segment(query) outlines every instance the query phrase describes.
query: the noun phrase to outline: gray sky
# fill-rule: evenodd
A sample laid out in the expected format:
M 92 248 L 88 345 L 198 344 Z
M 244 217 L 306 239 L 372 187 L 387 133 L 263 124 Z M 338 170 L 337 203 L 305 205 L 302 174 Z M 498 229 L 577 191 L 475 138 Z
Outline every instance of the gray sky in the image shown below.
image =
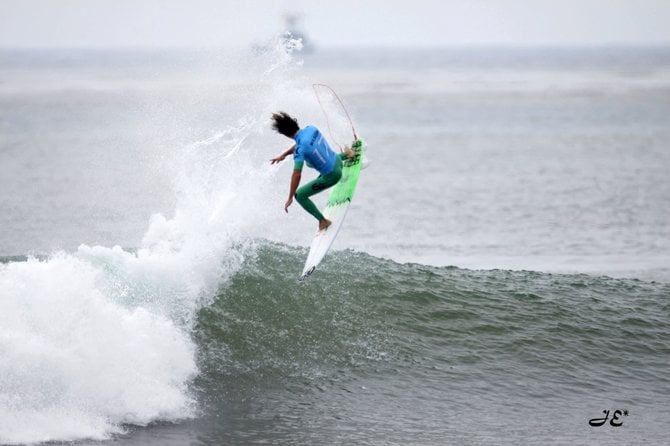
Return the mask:
M 283 12 L 301 12 L 303 28 L 315 44 L 322 46 L 340 46 L 359 45 L 392 46 L 484 44 L 556 44 L 560 45 L 627 44 L 670 44 L 670 0 L 413 0 L 409 1 L 381 0 L 247 0 L 0 0 L 0 47 L 89 46 L 210 47 L 241 46 L 263 41 L 283 30 Z

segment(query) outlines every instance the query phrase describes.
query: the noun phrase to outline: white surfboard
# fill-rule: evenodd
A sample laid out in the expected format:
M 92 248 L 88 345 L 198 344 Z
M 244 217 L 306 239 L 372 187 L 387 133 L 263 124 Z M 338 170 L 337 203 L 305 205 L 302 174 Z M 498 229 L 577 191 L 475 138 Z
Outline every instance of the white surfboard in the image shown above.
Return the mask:
M 332 224 L 325 230 L 317 232 L 311 244 L 310 249 L 300 280 L 304 280 L 312 274 L 326 254 L 338 234 L 348 210 L 352 198 L 355 190 L 361 168 L 363 157 L 363 150 L 364 146 L 362 140 L 358 139 L 353 143 L 351 148 L 356 154 L 355 158 L 343 160 L 342 177 L 340 180 L 332 189 L 327 203 L 322 213 L 326 219 L 331 220 Z

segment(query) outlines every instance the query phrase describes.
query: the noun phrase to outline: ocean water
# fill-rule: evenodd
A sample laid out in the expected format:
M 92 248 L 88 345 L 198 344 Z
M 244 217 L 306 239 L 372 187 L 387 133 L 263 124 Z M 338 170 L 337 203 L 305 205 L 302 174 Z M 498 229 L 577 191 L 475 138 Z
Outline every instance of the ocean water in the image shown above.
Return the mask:
M 670 48 L 495 48 L 318 50 L 308 55 L 279 44 L 262 49 L 233 51 L 1 50 L 0 60 L 0 445 L 71 442 L 84 445 L 413 444 L 664 444 L 670 431 L 670 94 Z M 270 112 L 282 109 L 321 128 L 334 145 L 350 142 L 351 128 L 340 105 L 326 89 L 319 89 L 323 111 L 311 86 L 325 82 L 343 99 L 359 135 L 366 141 L 369 160 L 340 236 L 320 268 L 305 284 L 297 282 L 316 223 L 296 205 L 283 213 L 291 162 L 272 167 L 268 161 L 291 144 L 270 129 Z

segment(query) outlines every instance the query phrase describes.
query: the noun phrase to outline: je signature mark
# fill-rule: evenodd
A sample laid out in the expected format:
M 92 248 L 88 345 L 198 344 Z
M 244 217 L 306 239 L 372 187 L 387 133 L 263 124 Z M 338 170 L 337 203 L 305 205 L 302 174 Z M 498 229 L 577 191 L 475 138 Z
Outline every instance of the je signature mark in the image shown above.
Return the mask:
M 611 418 L 609 424 L 614 427 L 619 427 L 623 425 L 623 422 L 620 417 L 623 416 L 628 416 L 629 414 L 628 410 L 622 410 L 616 409 L 613 413 Z M 610 410 L 602 410 L 605 416 L 601 418 L 594 418 L 589 421 L 589 425 L 593 427 L 598 427 L 602 426 L 606 423 L 609 418 L 610 414 Z

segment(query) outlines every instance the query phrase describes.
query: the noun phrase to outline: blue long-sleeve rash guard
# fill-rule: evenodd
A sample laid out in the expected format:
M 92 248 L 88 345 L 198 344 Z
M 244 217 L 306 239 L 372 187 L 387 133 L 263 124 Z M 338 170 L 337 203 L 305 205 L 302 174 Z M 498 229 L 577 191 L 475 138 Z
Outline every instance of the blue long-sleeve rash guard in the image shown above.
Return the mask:
M 296 145 L 293 153 L 295 170 L 302 170 L 303 162 L 306 162 L 308 166 L 317 170 L 320 174 L 325 176 L 332 172 L 335 165 L 336 154 L 329 145 L 319 130 L 313 126 L 308 126 L 298 131 L 295 137 Z

